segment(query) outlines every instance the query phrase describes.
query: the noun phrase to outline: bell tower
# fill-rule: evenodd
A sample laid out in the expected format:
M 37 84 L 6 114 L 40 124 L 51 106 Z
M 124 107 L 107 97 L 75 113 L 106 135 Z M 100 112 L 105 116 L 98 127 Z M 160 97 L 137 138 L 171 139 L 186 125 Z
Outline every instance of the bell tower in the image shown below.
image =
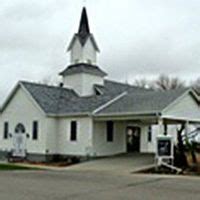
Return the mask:
M 97 53 L 99 53 L 99 49 L 94 37 L 93 34 L 90 33 L 90 29 L 88 19 L 86 8 L 84 7 L 82 11 L 79 27 L 78 31 L 73 37 L 71 41 L 67 50 L 70 52 L 70 60 L 71 64 L 81 63 L 96 64 L 97 60 Z
M 75 33 L 67 49 L 70 54 L 70 65 L 63 71 L 59 74 L 63 77 L 63 85 L 64 87 L 73 89 L 79 96 L 89 96 L 94 95 L 94 86 L 99 85 L 104 86 L 104 78 L 107 74 L 97 66 L 97 53 L 99 53 L 99 49 L 94 37 L 90 30 L 88 19 L 87 12 L 85 7 L 83 7 L 79 26 L 77 34 Z

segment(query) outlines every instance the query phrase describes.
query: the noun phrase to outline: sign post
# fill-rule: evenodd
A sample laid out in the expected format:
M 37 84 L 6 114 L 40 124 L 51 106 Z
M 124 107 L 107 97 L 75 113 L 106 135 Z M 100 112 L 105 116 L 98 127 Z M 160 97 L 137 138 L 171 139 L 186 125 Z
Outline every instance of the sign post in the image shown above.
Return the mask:
M 164 162 L 168 164 L 169 164 L 173 165 L 174 159 L 174 146 L 173 137 L 168 135 L 159 135 L 157 136 L 156 145 L 156 158 L 157 166 L 161 165 Z

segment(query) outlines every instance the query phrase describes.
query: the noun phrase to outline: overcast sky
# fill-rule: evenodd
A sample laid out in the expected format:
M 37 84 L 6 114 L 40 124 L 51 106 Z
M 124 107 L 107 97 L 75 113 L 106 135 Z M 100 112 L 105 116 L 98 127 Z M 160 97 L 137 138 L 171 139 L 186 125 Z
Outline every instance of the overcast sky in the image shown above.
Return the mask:
M 101 51 L 98 61 L 99 66 L 108 73 L 110 78 L 123 81 L 127 80 L 130 82 L 134 79 L 140 77 L 152 78 L 162 73 L 181 77 L 183 79 L 192 80 L 200 75 L 200 0 L 125 0 L 121 1 L 115 0 L 87 0 L 87 8 L 91 30 L 93 32 Z M 18 80 L 40 81 L 50 76 L 52 80 L 57 78 L 57 74 L 69 64 L 69 59 L 66 53 L 66 48 L 72 37 L 77 30 L 83 4 L 83 0 L 0 0 L 0 65 L 1 69 L 0 76 L 0 103 L 11 90 Z

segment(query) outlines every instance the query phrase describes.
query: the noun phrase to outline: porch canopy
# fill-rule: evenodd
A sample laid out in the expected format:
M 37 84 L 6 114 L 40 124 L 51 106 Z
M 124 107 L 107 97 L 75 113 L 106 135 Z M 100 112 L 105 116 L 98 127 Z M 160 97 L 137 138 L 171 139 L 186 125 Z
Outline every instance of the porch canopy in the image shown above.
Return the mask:
M 198 95 L 191 89 L 175 89 L 177 90 L 163 91 L 152 91 L 141 93 L 127 93 L 123 95 L 114 101 L 110 102 L 110 104 L 105 105 L 99 108 L 93 112 L 94 120 L 99 121 L 106 121 L 110 120 L 117 121 L 121 121 L 121 120 L 129 122 L 147 124 L 159 124 L 161 128 L 161 133 L 163 129 L 162 130 L 163 125 L 170 124 L 186 124 L 184 125 L 193 124 L 200 124 L 200 100 Z

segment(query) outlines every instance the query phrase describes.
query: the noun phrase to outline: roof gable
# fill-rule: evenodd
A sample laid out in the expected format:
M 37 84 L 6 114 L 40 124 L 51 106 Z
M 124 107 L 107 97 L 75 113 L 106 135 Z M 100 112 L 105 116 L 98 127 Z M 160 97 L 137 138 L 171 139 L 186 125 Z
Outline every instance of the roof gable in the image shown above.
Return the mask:
M 59 112 L 60 100 L 60 99 L 65 98 L 66 101 L 77 97 L 77 95 L 73 90 L 56 86 L 50 86 L 41 84 L 25 82 L 22 82 L 23 85 L 26 89 L 28 91 L 45 113 L 54 113 Z
M 70 51 L 74 45 L 74 44 L 76 41 L 80 42 L 81 46 L 84 47 L 87 41 L 90 40 L 94 48 L 97 52 L 100 52 L 100 50 L 94 37 L 92 33 L 91 35 L 91 33 L 84 37 L 84 38 L 77 33 L 73 35 L 73 37 L 69 44 L 68 49 L 67 47 L 67 51 Z
M 1 112 L 3 112 L 7 107 L 13 99 L 19 90 L 21 89 L 24 93 L 30 102 L 37 108 L 38 108 L 39 112 L 40 110 L 42 114 L 45 114 L 44 109 L 43 111 L 39 104 L 37 104 L 37 103 L 30 93 L 25 89 L 22 83 L 23 82 L 18 82 L 8 96 L 4 102 L 1 108 Z M 22 104 L 24 103 L 22 102 L 21 102 Z
M 196 98 L 194 95 L 192 90 L 189 90 L 179 97 L 165 108 L 162 112 L 162 116 L 166 118 L 170 118 L 187 119 L 192 119 L 198 121 L 199 121 L 200 117 L 200 109 L 199 104 L 200 106 L 200 101 L 196 99 Z

